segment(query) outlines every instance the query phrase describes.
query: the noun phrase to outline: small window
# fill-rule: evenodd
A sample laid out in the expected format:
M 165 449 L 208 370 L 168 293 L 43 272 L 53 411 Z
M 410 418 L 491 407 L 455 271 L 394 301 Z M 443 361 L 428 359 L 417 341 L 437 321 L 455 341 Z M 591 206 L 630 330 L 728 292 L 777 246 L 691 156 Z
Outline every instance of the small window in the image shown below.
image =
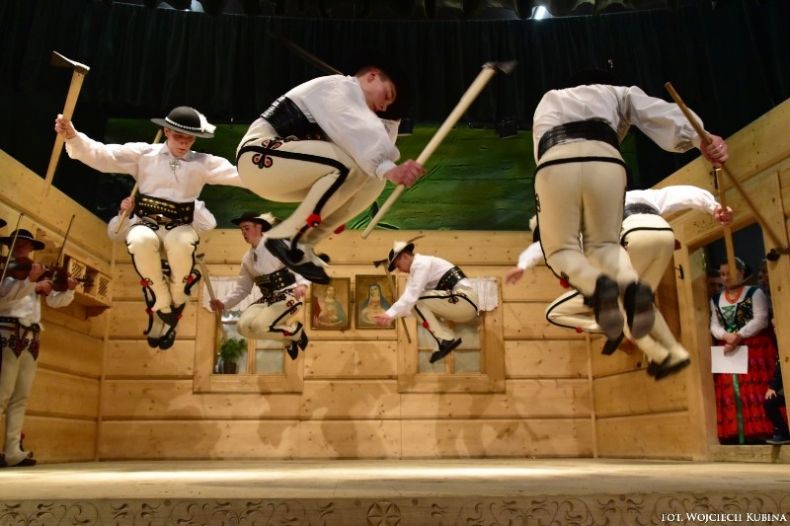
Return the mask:
M 503 320 L 500 306 L 490 311 L 481 313 L 480 318 L 468 323 L 450 324 L 456 333 L 462 340 L 462 344 L 443 359 L 433 364 L 429 362 L 431 354 L 437 349 L 437 343 L 427 330 L 412 317 L 406 319 L 407 323 L 398 325 L 399 375 L 399 391 L 404 392 L 503 392 L 505 388 L 504 375 L 504 349 Z M 405 276 L 399 276 L 399 288 L 402 292 L 406 280 Z M 497 280 L 496 286 L 501 295 L 501 283 Z

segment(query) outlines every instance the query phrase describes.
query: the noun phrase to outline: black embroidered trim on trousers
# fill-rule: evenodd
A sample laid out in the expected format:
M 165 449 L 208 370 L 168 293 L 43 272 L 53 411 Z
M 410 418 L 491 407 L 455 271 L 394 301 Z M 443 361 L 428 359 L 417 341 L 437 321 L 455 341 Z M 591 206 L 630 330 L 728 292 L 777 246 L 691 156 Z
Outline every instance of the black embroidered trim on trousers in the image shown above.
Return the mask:
M 553 321 L 549 318 L 549 314 L 557 307 L 575 298 L 582 294 L 577 290 L 576 293 L 553 305 L 551 307 L 545 314 L 546 321 L 556 326 L 575 330 L 578 327 L 566 325 Z
M 340 162 L 334 159 L 308 154 L 284 151 L 276 149 L 265 148 L 260 146 L 248 145 L 250 146 L 243 146 L 239 152 L 237 159 L 245 153 L 252 152 L 288 159 L 325 165 L 338 170 L 339 176 L 326 192 L 320 197 L 312 212 L 320 217 L 322 208 L 331 197 L 347 179 L 350 169 Z M 292 249 L 295 249 L 298 241 L 312 225 L 303 225 L 292 241 Z
M 583 157 L 572 157 L 555 159 L 541 163 L 535 170 L 535 176 L 541 170 L 546 167 L 555 165 L 582 162 L 607 162 L 621 165 L 627 171 L 627 167 L 624 160 L 612 157 L 600 156 L 585 156 Z
M 630 234 L 637 231 L 668 231 L 674 233 L 674 232 L 671 228 L 663 227 L 636 227 L 628 230 L 621 234 L 620 241 L 621 245 L 625 246 L 625 238 Z

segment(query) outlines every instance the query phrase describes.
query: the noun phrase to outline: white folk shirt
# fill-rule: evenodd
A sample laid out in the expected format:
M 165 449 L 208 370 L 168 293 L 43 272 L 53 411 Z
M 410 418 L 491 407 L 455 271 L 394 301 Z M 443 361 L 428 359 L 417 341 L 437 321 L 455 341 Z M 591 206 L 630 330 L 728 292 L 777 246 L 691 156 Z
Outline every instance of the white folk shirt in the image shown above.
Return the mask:
M 404 292 L 400 297 L 385 313 L 392 318 L 397 317 L 408 316 L 424 291 L 435 289 L 442 276 L 455 265 L 439 257 L 423 255 L 415 253 Z M 464 278 L 456 286 L 460 285 L 468 287 L 473 287 L 468 279 Z
M 639 88 L 635 86 L 628 87 L 604 85 L 583 85 L 566 89 L 549 91 L 543 97 L 536 108 L 533 119 L 534 154 L 537 163 L 538 143 L 543 134 L 558 125 L 593 119 L 604 120 L 617 134 L 621 142 L 632 125 L 636 126 L 662 148 L 669 151 L 684 152 L 695 146 L 699 147 L 700 139 L 677 105 L 647 95 Z
M 719 204 L 710 192 L 701 188 L 690 185 L 674 185 L 659 189 L 633 190 L 625 193 L 625 206 L 636 204 L 646 204 L 652 206 L 662 215 L 669 214 L 683 210 L 692 209 L 713 214 Z M 540 244 L 536 242 L 531 244 L 519 257 L 517 266 L 524 270 L 535 266 L 545 259 Z
M 39 296 L 35 292 L 35 284 L 27 280 L 22 280 L 19 291 L 23 291 L 23 294 L 19 295 L 14 299 L 9 299 L 4 296 L 0 302 L 0 317 L 8 317 L 17 318 L 23 326 L 29 326 L 35 323 L 40 323 L 41 319 L 41 308 Z M 71 303 L 74 298 L 74 290 L 68 290 L 63 292 L 51 292 L 46 298 L 48 306 L 55 308 L 65 307 Z M 6 278 L 3 283 L 4 289 L 8 280 L 15 281 L 20 281 L 12 278 Z
M 389 121 L 379 118 L 367 105 L 364 94 L 356 77 L 336 75 L 315 78 L 292 89 L 285 94 L 302 112 L 309 121 L 317 123 L 330 139 L 351 157 L 366 174 L 382 178 L 386 172 L 395 167 L 395 163 L 400 157 L 400 151 L 394 146 L 398 121 Z M 260 138 L 268 136 L 267 130 L 271 129 L 266 120 L 260 117 L 250 127 L 241 144 L 255 138 Z
M 269 274 L 285 268 L 282 262 L 274 256 L 264 246 L 266 237 L 264 236 L 255 248 L 251 247 L 245 254 L 242 259 L 240 272 L 233 290 L 226 298 L 222 299 L 225 309 L 229 309 L 236 305 L 250 294 L 255 284 L 255 277 L 265 274 Z M 300 275 L 294 273 L 296 280 L 296 285 L 310 285 L 308 281 Z
M 83 133 L 79 133 L 74 137 L 66 141 L 66 149 L 69 156 L 101 172 L 130 174 L 138 183 L 138 190 L 142 194 L 179 203 L 191 202 L 196 200 L 205 184 L 217 184 L 244 187 L 235 167 L 226 159 L 208 154 L 190 151 L 181 159 L 174 158 L 166 144 L 133 143 L 105 145 L 88 137 Z
M 625 193 L 625 205 L 636 204 L 646 204 L 652 206 L 662 215 L 670 214 L 682 210 L 693 209 L 713 214 L 719 205 L 714 196 L 708 191 L 692 185 L 674 185 L 659 189 L 633 190 Z

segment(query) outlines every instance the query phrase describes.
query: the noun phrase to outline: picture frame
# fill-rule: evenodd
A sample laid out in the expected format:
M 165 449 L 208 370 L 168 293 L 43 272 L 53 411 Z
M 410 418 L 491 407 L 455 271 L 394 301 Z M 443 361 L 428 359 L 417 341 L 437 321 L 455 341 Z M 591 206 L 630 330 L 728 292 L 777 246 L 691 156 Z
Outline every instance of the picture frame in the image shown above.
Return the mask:
M 346 330 L 350 328 L 350 300 L 351 296 L 350 285 L 350 278 L 332 278 L 328 284 L 324 285 L 313 283 L 310 288 L 310 330 Z
M 354 305 L 355 327 L 362 330 L 375 329 L 395 329 L 395 320 L 393 319 L 388 327 L 378 326 L 373 318 L 375 314 L 383 313 L 398 299 L 392 297 L 391 286 L 387 283 L 388 277 L 382 274 L 355 276 L 355 301 Z

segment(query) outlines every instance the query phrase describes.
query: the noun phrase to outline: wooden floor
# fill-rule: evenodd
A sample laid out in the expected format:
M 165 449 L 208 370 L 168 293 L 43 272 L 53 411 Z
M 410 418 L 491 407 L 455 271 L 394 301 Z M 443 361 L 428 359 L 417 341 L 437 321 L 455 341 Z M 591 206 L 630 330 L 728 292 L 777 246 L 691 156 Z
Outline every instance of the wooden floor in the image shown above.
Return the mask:
M 787 465 L 777 464 L 616 461 L 582 459 L 538 460 L 487 460 L 343 461 L 209 461 L 110 462 L 51 465 L 0 470 L 0 524 L 49 525 L 73 524 L 154 525 L 187 524 L 226 525 L 540 525 L 669 524 L 737 523 L 776 524 L 790 523 L 790 470 Z

